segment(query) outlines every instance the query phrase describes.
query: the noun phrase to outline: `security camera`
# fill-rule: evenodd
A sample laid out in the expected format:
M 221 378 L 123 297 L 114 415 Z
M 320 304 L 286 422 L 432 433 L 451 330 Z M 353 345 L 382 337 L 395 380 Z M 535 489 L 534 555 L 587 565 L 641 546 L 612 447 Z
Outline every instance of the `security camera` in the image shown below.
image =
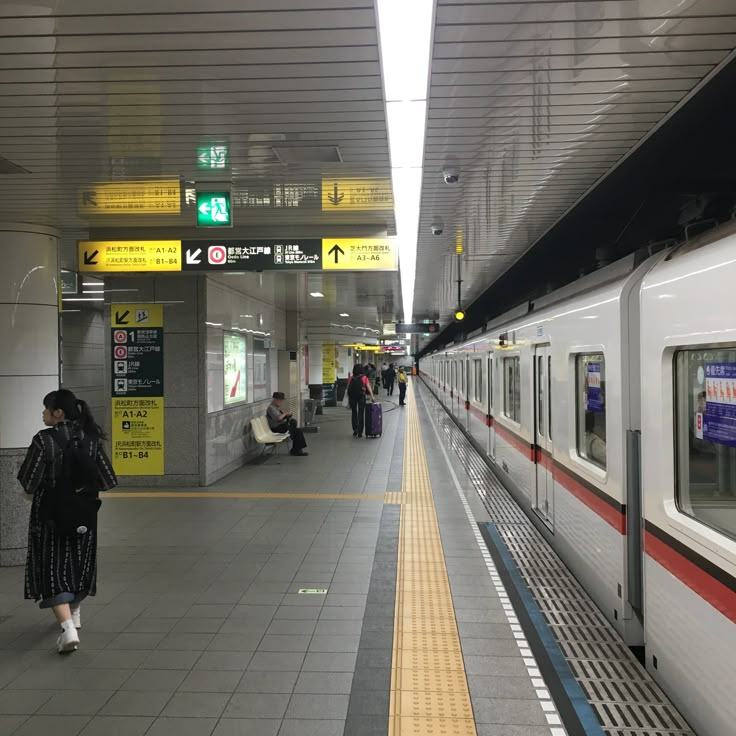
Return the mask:
M 441 236 L 444 231 L 444 226 L 442 222 L 436 221 L 431 224 L 431 231 L 434 236 Z
M 445 183 L 449 185 L 459 183 L 460 175 L 458 170 L 452 167 L 448 167 L 443 170 L 443 176 Z

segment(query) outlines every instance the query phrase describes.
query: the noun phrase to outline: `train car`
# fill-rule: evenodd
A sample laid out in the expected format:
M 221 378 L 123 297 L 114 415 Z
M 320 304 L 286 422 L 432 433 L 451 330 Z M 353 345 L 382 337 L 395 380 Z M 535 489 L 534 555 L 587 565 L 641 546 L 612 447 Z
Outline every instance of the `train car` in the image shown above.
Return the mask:
M 425 381 L 483 454 L 504 483 L 629 645 L 645 644 L 648 669 L 682 709 L 696 729 L 708 734 L 727 733 L 736 716 L 736 705 L 726 695 L 736 667 L 736 294 L 736 236 L 725 228 L 687 245 L 648 257 L 635 254 L 496 320 L 475 336 L 425 359 Z M 464 367 L 466 379 L 443 391 L 443 377 L 452 374 L 452 365 Z M 711 708 L 714 697 L 724 707 Z

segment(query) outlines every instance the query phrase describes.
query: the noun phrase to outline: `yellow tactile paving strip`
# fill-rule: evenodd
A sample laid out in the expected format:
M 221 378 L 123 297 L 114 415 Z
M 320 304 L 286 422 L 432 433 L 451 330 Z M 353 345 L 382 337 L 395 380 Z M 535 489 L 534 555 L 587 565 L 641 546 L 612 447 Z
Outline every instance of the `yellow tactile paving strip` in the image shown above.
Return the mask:
M 397 580 L 388 736 L 476 736 L 476 730 L 434 503 L 431 485 L 415 402 L 410 400 L 406 417 L 405 447 L 402 494 L 386 494 L 386 503 L 401 503 Z M 395 495 L 403 496 L 397 501 L 388 498 Z
M 182 492 L 176 491 L 168 492 L 164 491 L 156 492 L 105 492 L 101 498 L 188 498 L 251 499 L 283 499 L 306 500 L 359 500 L 385 501 L 385 494 L 346 494 L 324 493 L 268 493 L 220 492 Z

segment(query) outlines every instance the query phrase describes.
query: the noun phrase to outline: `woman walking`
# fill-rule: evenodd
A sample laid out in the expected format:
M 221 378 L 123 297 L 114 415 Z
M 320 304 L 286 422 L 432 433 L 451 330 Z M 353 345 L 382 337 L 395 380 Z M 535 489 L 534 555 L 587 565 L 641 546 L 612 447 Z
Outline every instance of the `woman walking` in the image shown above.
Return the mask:
M 79 647 L 78 630 L 81 626 L 80 602 L 87 596 L 96 594 L 97 561 L 97 530 L 94 513 L 92 522 L 78 527 L 70 533 L 60 522 L 58 502 L 63 492 L 72 455 L 76 458 L 82 457 L 96 472 L 95 488 L 86 491 L 95 498 L 98 491 L 110 490 L 118 483 L 111 464 L 102 447 L 103 433 L 92 416 L 86 403 L 80 400 L 69 390 L 61 389 L 50 393 L 44 398 L 43 422 L 49 428 L 36 433 L 17 477 L 26 492 L 33 495 L 29 525 L 28 548 L 25 577 L 25 598 L 40 601 L 40 608 L 51 608 L 62 630 L 56 642 L 59 653 L 74 651 Z

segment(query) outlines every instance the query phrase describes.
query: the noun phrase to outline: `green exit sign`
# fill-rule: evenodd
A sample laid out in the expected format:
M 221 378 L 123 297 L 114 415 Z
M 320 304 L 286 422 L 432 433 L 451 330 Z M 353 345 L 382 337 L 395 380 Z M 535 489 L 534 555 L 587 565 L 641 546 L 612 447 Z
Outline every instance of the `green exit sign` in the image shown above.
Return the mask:
M 229 150 L 227 145 L 221 144 L 211 144 L 209 145 L 199 146 L 197 150 L 197 160 L 198 168 L 203 169 L 224 169 L 228 167 L 229 161 Z
M 196 196 L 197 216 L 197 225 L 200 227 L 232 227 L 231 195 L 229 191 L 212 191 L 200 192 L 198 191 Z

